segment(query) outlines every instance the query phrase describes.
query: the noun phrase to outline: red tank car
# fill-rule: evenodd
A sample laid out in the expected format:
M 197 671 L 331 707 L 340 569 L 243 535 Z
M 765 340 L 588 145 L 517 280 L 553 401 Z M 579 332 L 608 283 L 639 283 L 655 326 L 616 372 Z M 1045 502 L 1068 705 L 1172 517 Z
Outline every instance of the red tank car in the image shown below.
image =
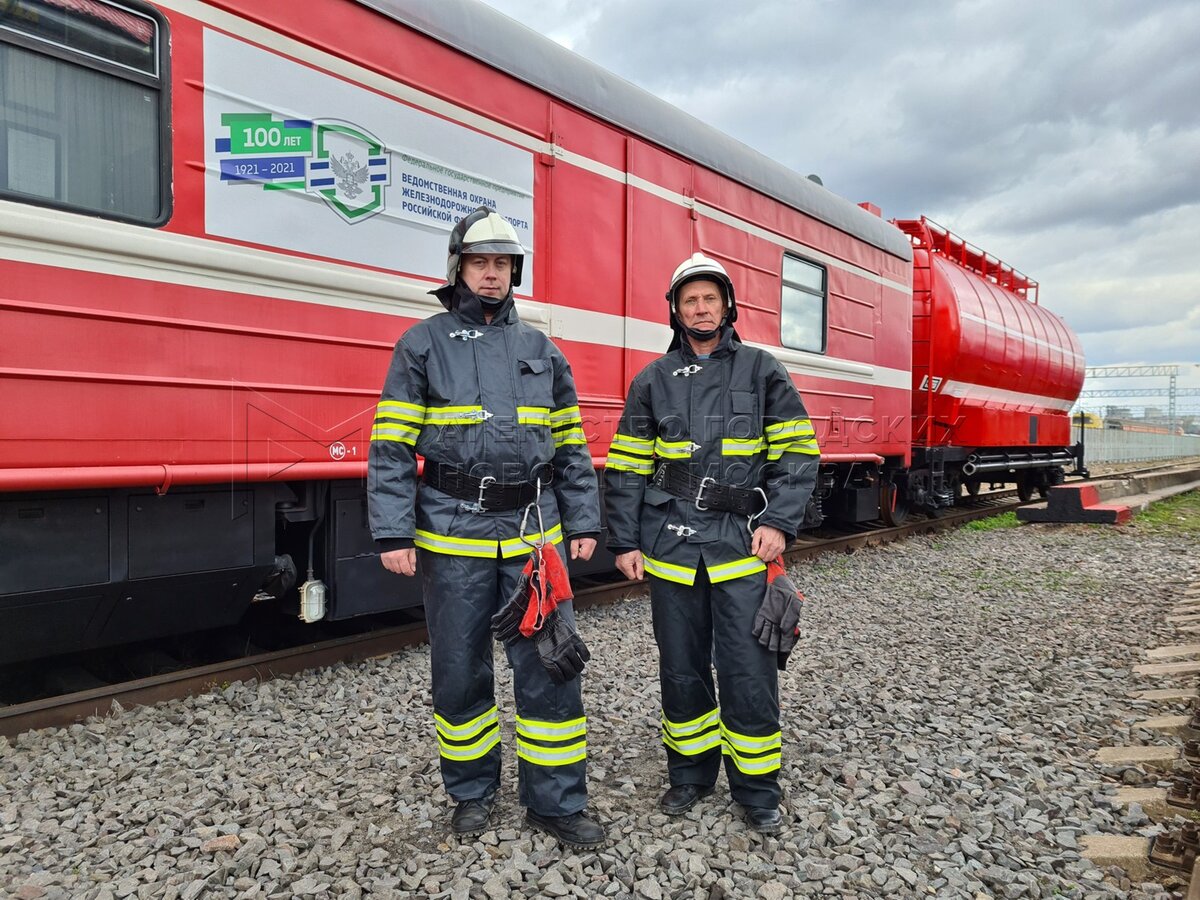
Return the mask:
M 1015 481 L 1024 498 L 1063 480 L 1063 465 L 1080 462 L 1071 440 L 1069 411 L 1083 384 L 1085 359 L 1078 339 L 1060 318 L 1037 304 L 1037 282 L 923 217 L 919 220 L 894 221 L 913 244 L 913 468 L 909 476 L 909 499 L 928 508 L 950 505 L 962 486 L 974 494 L 981 482 Z

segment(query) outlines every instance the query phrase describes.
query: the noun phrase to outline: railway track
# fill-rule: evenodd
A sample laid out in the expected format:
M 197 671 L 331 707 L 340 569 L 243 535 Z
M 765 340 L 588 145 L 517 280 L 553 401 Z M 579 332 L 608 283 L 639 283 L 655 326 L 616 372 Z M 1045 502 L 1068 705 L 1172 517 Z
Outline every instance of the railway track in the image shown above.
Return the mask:
M 65 692 L 0 706 L 0 735 L 10 737 L 28 730 L 69 725 L 95 715 L 106 715 L 115 708 L 148 705 L 201 693 L 237 681 L 270 679 L 320 667 L 390 654 L 428 640 L 424 624 L 413 622 L 319 640 L 201 665 L 184 666 L 176 671 Z M 919 516 L 903 524 L 889 527 L 876 523 L 837 533 L 821 533 L 796 540 L 784 554 L 789 563 L 831 552 L 849 552 L 918 535 L 945 530 L 976 520 L 1012 511 L 1021 505 L 1013 489 L 979 493 L 975 498 L 962 498 L 964 504 L 933 517 Z M 623 580 L 589 584 L 576 589 L 576 606 L 580 609 L 617 602 L 645 592 L 645 584 Z M 1152 471 L 1165 466 L 1153 466 L 1111 474 L 1128 475 Z
M 425 625 L 415 622 L 331 638 L 212 663 L 183 667 L 176 671 L 65 692 L 0 707 L 0 735 L 11 737 L 28 730 L 66 726 L 93 716 L 104 716 L 114 709 L 153 704 L 209 691 L 237 681 L 272 679 L 315 668 L 390 654 L 428 640 Z M 864 526 L 849 532 L 806 537 L 792 544 L 785 555 L 789 563 L 831 552 L 847 552 L 916 535 L 955 527 L 969 521 L 1010 511 L 1020 505 L 1013 490 L 980 495 L 969 506 L 949 511 L 936 518 L 918 518 L 896 527 Z M 589 584 L 576 590 L 576 606 L 580 609 L 616 602 L 646 591 L 645 583 L 625 581 Z

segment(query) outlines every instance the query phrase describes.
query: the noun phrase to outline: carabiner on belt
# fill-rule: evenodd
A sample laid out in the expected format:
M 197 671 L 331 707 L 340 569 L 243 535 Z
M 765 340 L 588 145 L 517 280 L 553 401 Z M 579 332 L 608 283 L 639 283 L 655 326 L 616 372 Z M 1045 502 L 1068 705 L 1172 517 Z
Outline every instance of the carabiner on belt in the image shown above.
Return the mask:
M 535 478 L 535 496 L 534 501 L 525 507 L 520 524 L 519 537 L 522 542 L 535 550 L 540 551 L 547 542 L 540 505 L 540 499 L 542 484 L 540 478 Z M 535 512 L 538 531 L 536 542 L 527 539 L 526 532 L 531 510 Z
M 769 505 L 769 501 L 763 488 L 756 486 L 753 490 L 759 494 L 763 500 L 763 507 L 758 512 L 753 514 L 748 517 L 747 526 L 749 533 L 753 536 L 754 530 L 754 522 L 762 516 L 766 512 Z

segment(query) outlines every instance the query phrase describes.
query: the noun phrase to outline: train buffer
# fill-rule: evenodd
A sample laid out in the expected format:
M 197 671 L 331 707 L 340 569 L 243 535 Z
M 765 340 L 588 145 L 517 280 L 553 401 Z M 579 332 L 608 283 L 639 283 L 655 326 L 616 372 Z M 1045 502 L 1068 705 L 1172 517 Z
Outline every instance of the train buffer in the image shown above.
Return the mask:
M 1046 502 L 1026 506 L 1017 510 L 1018 521 L 1027 522 L 1123 524 L 1129 522 L 1134 512 L 1146 508 L 1152 503 L 1183 492 L 1200 488 L 1200 467 L 1193 465 L 1170 468 L 1128 477 L 1059 485 L 1050 488 Z

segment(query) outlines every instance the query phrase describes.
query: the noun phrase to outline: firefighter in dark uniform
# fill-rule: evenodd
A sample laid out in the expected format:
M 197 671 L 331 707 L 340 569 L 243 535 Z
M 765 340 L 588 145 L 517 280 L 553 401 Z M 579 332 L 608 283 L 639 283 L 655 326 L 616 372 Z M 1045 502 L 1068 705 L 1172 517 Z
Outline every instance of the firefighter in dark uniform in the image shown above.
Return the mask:
M 571 558 L 589 559 L 600 529 L 597 481 L 584 436 L 571 370 L 563 355 L 545 335 L 519 320 L 511 289 L 521 283 L 524 251 L 511 224 L 483 206 L 460 221 L 451 232 L 446 284 L 433 292 L 448 310 L 414 325 L 398 340 L 377 411 L 369 456 L 370 527 L 387 570 L 411 577 L 419 557 L 431 650 L 434 717 L 444 786 L 457 803 L 450 826 L 456 834 L 476 834 L 486 829 L 498 788 L 501 764 L 499 718 L 495 701 L 491 620 L 512 594 L 534 543 L 568 544 Z M 529 823 L 576 847 L 597 847 L 605 838 L 604 829 L 588 815 L 585 775 L 586 725 L 578 677 L 560 684 L 551 679 L 531 639 L 520 639 L 507 648 L 514 675 L 519 792 Z M 570 603 L 558 606 L 565 623 L 575 628 Z M 417 477 L 417 453 L 425 459 L 422 477 Z
M 659 802 L 664 813 L 680 815 L 713 790 L 723 758 L 732 795 L 744 808 L 748 825 L 765 833 L 781 829 L 779 774 L 781 751 L 778 694 L 778 654 L 761 647 L 751 630 L 766 587 L 766 561 L 776 558 L 799 530 L 815 480 L 819 452 L 811 422 L 788 372 L 769 352 L 742 344 L 733 326 L 738 311 L 732 282 L 719 262 L 697 253 L 676 268 L 667 295 L 674 338 L 668 352 L 635 376 L 606 461 L 605 480 L 609 545 L 623 574 L 634 580 L 650 574 L 653 628 L 660 655 L 661 727 L 671 785 Z M 712 681 L 714 650 L 719 699 Z

